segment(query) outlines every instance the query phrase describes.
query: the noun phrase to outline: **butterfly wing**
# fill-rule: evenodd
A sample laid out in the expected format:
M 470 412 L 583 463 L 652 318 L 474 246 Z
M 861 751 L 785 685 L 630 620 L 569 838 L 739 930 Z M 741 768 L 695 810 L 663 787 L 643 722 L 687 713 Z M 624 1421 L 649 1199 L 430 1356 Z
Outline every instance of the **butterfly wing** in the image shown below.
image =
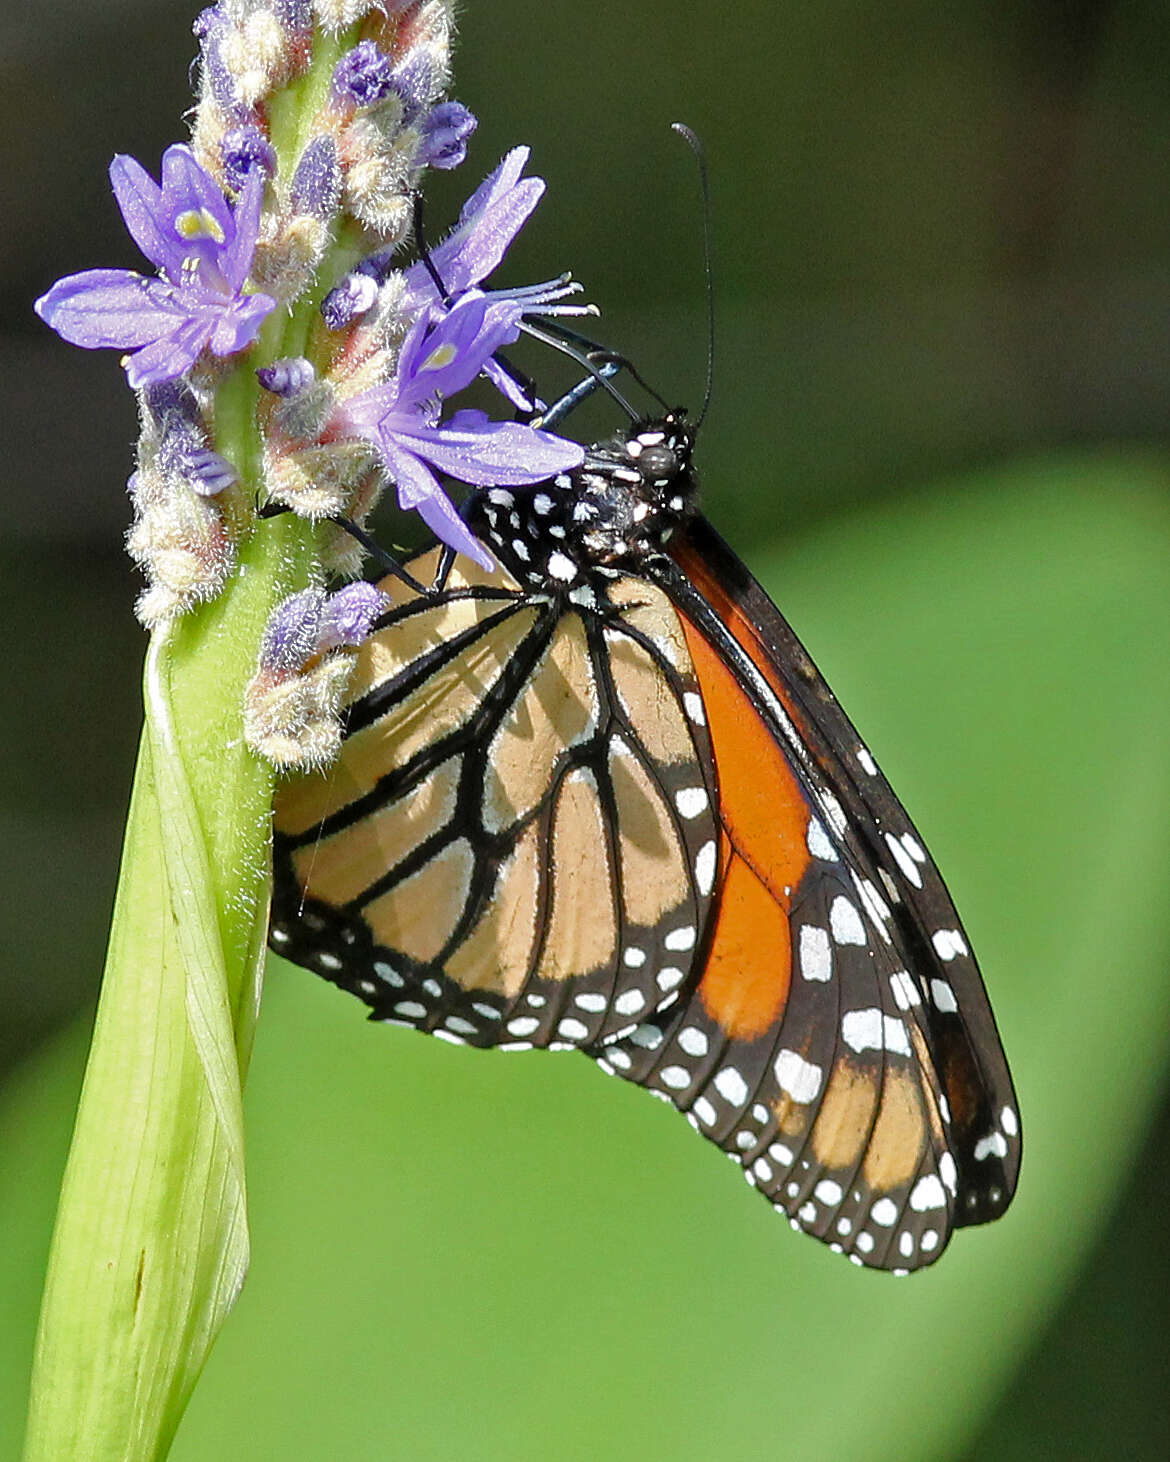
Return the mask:
M 678 997 L 707 917 L 715 864 L 713 788 L 705 727 L 687 711 L 700 704 L 678 619 L 660 590 L 631 579 L 614 585 L 621 613 L 598 614 L 592 601 L 578 611 L 523 592 L 502 569 L 488 575 L 468 566 L 437 595 L 417 596 L 392 580 L 383 585 L 395 602 L 361 651 L 341 756 L 325 773 L 299 778 L 281 791 L 276 810 L 273 948 L 361 996 L 375 1017 L 478 1045 L 571 1047 L 607 1039 Z M 421 580 L 434 576 L 435 554 L 411 565 Z
M 1019 1121 L 1007 1067 L 981 981 L 949 896 L 902 808 L 796 638 L 765 594 L 707 523 L 696 519 L 672 551 L 679 570 L 662 575 L 682 620 L 708 719 L 719 783 L 720 857 L 714 910 L 686 1002 L 596 1054 L 607 1067 L 673 1099 L 696 1127 L 744 1165 L 745 1174 L 793 1223 L 870 1266 L 912 1270 L 937 1258 L 955 1225 L 995 1218 L 1010 1202 L 1019 1162 Z

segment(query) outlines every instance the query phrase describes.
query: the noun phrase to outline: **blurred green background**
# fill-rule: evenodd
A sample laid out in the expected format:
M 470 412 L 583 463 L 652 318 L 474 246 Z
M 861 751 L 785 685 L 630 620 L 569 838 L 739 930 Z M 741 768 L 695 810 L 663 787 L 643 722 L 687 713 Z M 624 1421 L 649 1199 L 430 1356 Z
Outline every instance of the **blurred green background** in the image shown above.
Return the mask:
M 509 145 L 527 140 L 550 191 L 506 267 L 518 283 L 572 268 L 605 311 L 599 335 L 631 354 L 666 396 L 697 402 L 705 363 L 699 222 L 693 165 L 665 124 L 681 116 L 705 138 L 714 178 L 719 317 L 717 396 L 700 448 L 708 512 L 766 582 L 860 726 L 942 863 L 981 958 L 1021 1093 L 1027 1150 L 1018 1201 L 1000 1225 L 961 1233 L 938 1269 L 901 1282 L 859 1272 L 785 1228 L 667 1109 L 573 1057 L 476 1053 L 363 1024 L 357 1003 L 273 960 L 249 1093 L 254 1271 L 184 1423 L 175 1458 L 322 1459 L 867 1459 L 1164 1458 L 1170 1346 L 1165 1217 L 1170 1201 L 1170 899 L 1170 461 L 1166 428 L 1170 386 L 1170 14 L 1162 4 L 1071 0 L 698 4 L 466 0 L 455 91 L 482 119 L 467 166 L 430 190 L 435 230 Z M 0 382 L 6 418 L 0 584 L 8 633 L 0 814 L 4 960 L 0 988 L 0 1458 L 17 1455 L 36 1300 L 98 977 L 137 731 L 142 638 L 129 612 L 135 580 L 119 549 L 135 413 L 114 357 L 67 350 L 40 328 L 28 304 L 61 272 L 137 262 L 104 182 L 110 154 L 127 150 L 153 168 L 187 104 L 193 4 L 68 0 L 0 14 L 0 119 L 8 219 L 0 243 Z M 611 425 L 601 405 L 578 424 L 587 436 Z

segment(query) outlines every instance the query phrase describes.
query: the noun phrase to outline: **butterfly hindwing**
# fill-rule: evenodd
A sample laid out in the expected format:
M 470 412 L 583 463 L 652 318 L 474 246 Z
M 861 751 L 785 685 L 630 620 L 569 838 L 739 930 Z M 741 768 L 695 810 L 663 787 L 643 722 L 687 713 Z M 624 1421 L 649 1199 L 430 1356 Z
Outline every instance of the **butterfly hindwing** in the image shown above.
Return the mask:
M 342 756 L 327 773 L 290 784 L 277 800 L 274 946 L 362 996 L 375 1016 L 481 1045 L 574 1046 L 609 1038 L 672 999 L 688 977 L 714 876 L 714 789 L 697 692 L 678 621 L 660 590 L 631 580 L 614 584 L 615 605 L 600 612 L 592 599 L 566 611 L 519 589 L 507 575 L 455 574 L 441 593 L 423 598 L 387 581 L 395 602 L 360 655 Z M 413 566 L 422 576 L 435 568 L 429 558 Z

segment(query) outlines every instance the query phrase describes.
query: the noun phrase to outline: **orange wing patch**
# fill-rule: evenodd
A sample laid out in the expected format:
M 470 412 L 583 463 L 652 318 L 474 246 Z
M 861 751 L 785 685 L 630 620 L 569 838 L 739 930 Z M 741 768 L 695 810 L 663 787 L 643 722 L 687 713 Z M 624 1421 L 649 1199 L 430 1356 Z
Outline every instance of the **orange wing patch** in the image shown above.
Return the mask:
M 719 812 L 725 833 L 721 840 L 720 881 L 706 968 L 700 989 L 707 1010 L 733 1038 L 754 1039 L 769 1029 L 783 1013 L 791 981 L 790 901 L 810 862 L 808 847 L 809 805 L 791 769 L 743 690 L 697 628 L 682 620 L 710 730 L 720 792 Z

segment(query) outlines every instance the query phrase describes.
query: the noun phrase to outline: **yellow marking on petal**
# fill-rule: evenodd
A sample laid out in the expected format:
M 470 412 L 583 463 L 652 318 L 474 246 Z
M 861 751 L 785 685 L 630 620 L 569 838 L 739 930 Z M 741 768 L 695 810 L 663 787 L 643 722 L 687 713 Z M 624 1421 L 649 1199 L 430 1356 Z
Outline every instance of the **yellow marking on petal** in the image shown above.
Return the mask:
M 225 234 L 217 219 L 205 208 L 185 210 L 175 217 L 175 228 L 180 237 L 189 240 L 209 238 L 217 244 L 224 244 Z
M 458 353 L 456 347 L 450 343 L 445 343 L 436 347 L 426 358 L 419 367 L 420 371 L 431 371 L 443 369 L 452 363 L 456 358 Z

